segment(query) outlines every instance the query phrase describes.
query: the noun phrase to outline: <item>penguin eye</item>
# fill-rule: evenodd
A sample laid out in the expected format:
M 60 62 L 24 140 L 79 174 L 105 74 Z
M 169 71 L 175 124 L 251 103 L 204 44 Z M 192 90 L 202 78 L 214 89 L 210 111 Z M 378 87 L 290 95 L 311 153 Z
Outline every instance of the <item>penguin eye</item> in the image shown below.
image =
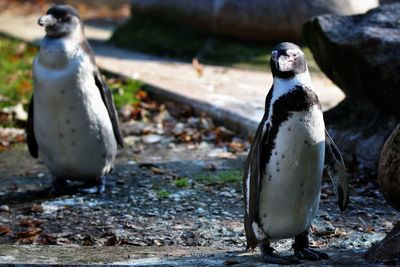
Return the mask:
M 287 50 L 286 54 L 291 57 L 293 58 L 297 58 L 299 56 L 299 52 L 295 50 Z
M 57 19 L 58 21 L 65 22 L 69 20 L 70 18 L 70 16 L 66 13 L 60 13 L 62 14 L 58 14 Z
M 278 59 L 278 51 L 277 50 L 273 50 L 271 54 L 272 60 L 277 61 Z

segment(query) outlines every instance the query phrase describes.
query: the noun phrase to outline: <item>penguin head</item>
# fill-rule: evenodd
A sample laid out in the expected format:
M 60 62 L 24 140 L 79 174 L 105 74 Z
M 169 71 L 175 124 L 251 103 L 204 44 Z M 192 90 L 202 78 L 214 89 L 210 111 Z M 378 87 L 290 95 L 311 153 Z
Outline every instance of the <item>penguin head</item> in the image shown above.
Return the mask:
M 307 71 L 307 65 L 304 53 L 301 51 L 300 47 L 292 43 L 288 42 L 282 42 L 275 47 L 272 51 L 270 62 L 271 69 L 273 76 L 279 78 L 288 79 L 298 74 L 303 73 Z
M 44 26 L 47 36 L 55 38 L 66 36 L 74 33 L 78 31 L 82 31 L 82 25 L 81 20 L 77 11 L 72 7 L 68 5 L 55 5 L 49 9 L 45 15 L 39 18 L 38 23 L 40 26 Z

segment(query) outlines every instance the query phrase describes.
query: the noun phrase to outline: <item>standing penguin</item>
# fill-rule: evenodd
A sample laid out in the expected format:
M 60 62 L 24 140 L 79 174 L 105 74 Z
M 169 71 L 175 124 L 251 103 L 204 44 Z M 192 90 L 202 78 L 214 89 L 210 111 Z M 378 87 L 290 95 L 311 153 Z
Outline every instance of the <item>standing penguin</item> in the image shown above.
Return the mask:
M 309 248 L 308 235 L 312 220 L 316 214 L 319 204 L 320 193 L 324 162 L 327 171 L 335 185 L 340 209 L 344 210 L 348 202 L 348 194 L 347 179 L 344 164 L 339 151 L 325 129 L 321 105 L 314 91 L 304 54 L 296 44 L 285 42 L 275 47 L 272 52 L 270 63 L 273 76 L 273 85 L 266 98 L 265 105 L 265 112 L 256 132 L 246 163 L 243 180 L 245 211 L 245 229 L 247 240 L 247 249 L 259 246 L 264 261 L 269 263 L 282 264 L 300 263 L 299 259 L 318 260 L 328 258 L 327 254 L 313 250 Z M 282 239 L 295 237 L 294 249 L 295 255 L 286 257 L 274 253 L 274 249 L 270 245 L 270 240 Z
M 27 133 L 27 141 L 30 154 L 36 158 L 40 155 L 46 165 L 53 176 L 53 184 L 56 190 L 62 189 L 67 179 L 81 181 L 90 186 L 96 186 L 98 191 L 104 191 L 104 181 L 102 177 L 112 169 L 118 146 L 123 147 L 123 140 L 119 127 L 117 115 L 111 92 L 103 80 L 95 63 L 94 55 L 85 37 L 82 22 L 77 11 L 69 5 L 57 5 L 50 8 L 45 15 L 39 18 L 38 24 L 45 27 L 46 35 L 40 44 L 40 50 L 33 63 L 34 90 L 29 109 Z

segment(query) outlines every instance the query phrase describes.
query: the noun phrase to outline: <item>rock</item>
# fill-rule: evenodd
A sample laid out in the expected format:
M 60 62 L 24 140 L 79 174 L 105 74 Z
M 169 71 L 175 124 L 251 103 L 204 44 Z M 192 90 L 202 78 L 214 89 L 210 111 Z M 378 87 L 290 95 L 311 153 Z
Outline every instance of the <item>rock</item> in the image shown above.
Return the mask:
M 164 137 L 156 134 L 148 134 L 150 135 L 146 135 L 142 137 L 142 141 L 147 144 L 152 144 L 160 142 L 163 138 Z
M 123 105 L 118 111 L 118 112 L 120 116 L 123 121 L 129 121 L 131 118 L 132 112 L 133 114 L 134 108 L 130 105 Z
M 304 37 L 322 71 L 346 93 L 346 99 L 342 103 L 325 114 L 326 127 L 331 130 L 332 136 L 348 161 L 353 161 L 354 165 L 375 173 L 377 171 L 381 149 L 385 141 L 400 120 L 400 107 L 397 102 L 400 97 L 400 78 L 397 73 L 400 68 L 400 4 L 393 4 L 380 6 L 361 15 L 348 16 L 332 15 L 324 15 L 313 18 L 304 25 Z
M 400 118 L 400 106 L 398 102 L 400 95 L 400 77 L 398 73 L 400 66 L 400 2 L 399 4 L 385 5 L 373 9 L 362 15 L 349 16 L 329 15 L 318 16 L 307 22 L 304 27 L 304 35 L 317 63 L 325 74 L 345 92 L 347 96 L 370 101 L 380 108 Z
M 390 264 L 394 266 L 399 266 L 394 263 L 400 264 L 400 223 L 398 223 L 389 234 L 380 242 L 371 247 L 365 254 L 365 258 L 371 259 L 388 262 Z
M 391 206 L 400 211 L 400 123 L 390 136 L 383 147 L 379 164 L 378 175 L 378 181 L 380 190 L 383 192 L 385 198 Z
M 199 214 L 204 214 L 206 211 L 202 208 L 200 207 L 196 209 L 196 213 Z
M 2 108 L 4 109 L 0 110 L 0 114 L 3 113 L 12 115 L 13 119 L 20 121 L 27 121 L 28 117 L 28 113 L 24 110 L 22 103 L 18 103 L 17 105 L 10 107 Z
M 8 205 L 1 205 L 0 208 L 0 212 L 10 212 L 10 209 Z
M 176 0 L 131 0 L 132 14 L 142 14 L 146 16 L 152 15 L 158 18 L 171 19 L 181 23 L 189 24 L 195 27 L 212 33 L 254 40 L 268 40 L 297 39 L 301 39 L 301 27 L 306 20 L 313 16 L 329 13 L 342 14 L 350 14 L 361 13 L 371 8 L 378 6 L 378 0 L 365 0 L 361 1 L 353 0 L 308 0 L 304 1 L 292 0 L 249 0 L 245 1 L 241 0 L 204 0 L 200 1 Z
M 341 151 L 349 171 L 354 171 L 355 169 L 362 170 L 373 175 L 377 173 L 381 150 L 385 142 L 390 134 L 399 122 L 398 118 L 388 114 L 369 102 L 348 98 L 332 109 L 324 113 L 326 127 Z

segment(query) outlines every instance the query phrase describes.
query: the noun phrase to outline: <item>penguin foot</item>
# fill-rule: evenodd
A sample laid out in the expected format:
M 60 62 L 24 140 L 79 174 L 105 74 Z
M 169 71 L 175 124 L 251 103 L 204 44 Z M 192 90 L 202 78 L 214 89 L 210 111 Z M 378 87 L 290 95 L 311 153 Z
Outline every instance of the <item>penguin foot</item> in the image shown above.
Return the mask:
M 305 248 L 295 249 L 295 253 L 294 256 L 299 259 L 303 259 L 307 260 L 316 261 L 324 259 L 328 259 L 329 257 L 327 253 L 317 251 L 307 247 L 303 247 Z
M 271 254 L 266 254 L 262 255 L 262 258 L 265 263 L 273 264 L 288 265 L 296 264 L 300 264 L 302 263 L 299 259 L 294 256 L 283 256 L 273 253 L 269 253 Z
M 309 229 L 307 229 L 307 230 L 300 234 L 296 236 L 295 237 L 295 242 L 292 247 L 293 247 L 295 253 L 294 254 L 297 258 L 302 259 L 310 260 L 312 261 L 316 261 L 329 258 L 329 256 L 325 253 L 314 250 L 309 247 L 309 241 L 308 237 Z
M 264 239 L 259 242 L 259 244 L 262 256 L 263 261 L 270 264 L 277 264 L 284 265 L 299 264 L 302 262 L 294 256 L 283 256 L 276 254 L 274 249 L 270 246 L 270 243 L 268 239 Z
M 52 186 L 50 189 L 50 195 L 56 195 L 56 196 L 65 194 L 65 191 L 68 185 L 67 181 L 64 179 L 63 179 L 53 176 L 52 181 Z
M 100 179 L 93 182 L 86 182 L 83 188 L 80 188 L 79 191 L 83 193 L 92 194 L 99 194 L 104 193 L 105 189 L 105 177 L 101 177 Z

